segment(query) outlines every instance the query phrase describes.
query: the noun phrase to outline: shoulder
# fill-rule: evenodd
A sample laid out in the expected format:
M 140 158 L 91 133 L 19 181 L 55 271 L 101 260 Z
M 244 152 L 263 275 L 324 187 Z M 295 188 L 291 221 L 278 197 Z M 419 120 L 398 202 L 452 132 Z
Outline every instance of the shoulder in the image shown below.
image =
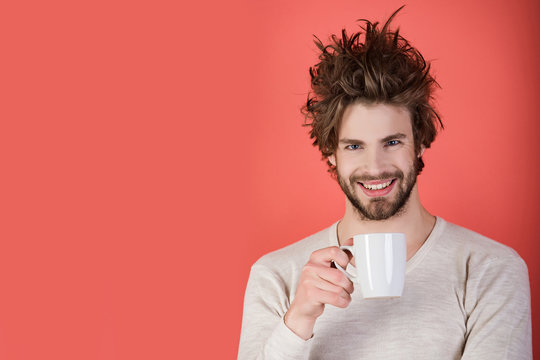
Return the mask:
M 464 227 L 443 220 L 443 229 L 441 237 L 441 246 L 451 248 L 455 251 L 467 261 L 469 267 L 474 267 L 481 264 L 496 263 L 504 264 L 505 263 L 524 264 L 523 260 L 515 250 L 510 247 Z

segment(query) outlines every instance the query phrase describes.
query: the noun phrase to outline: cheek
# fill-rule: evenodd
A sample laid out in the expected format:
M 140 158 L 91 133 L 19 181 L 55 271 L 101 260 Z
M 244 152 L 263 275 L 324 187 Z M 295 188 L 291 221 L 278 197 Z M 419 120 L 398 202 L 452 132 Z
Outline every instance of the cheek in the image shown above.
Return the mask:
M 398 157 L 396 157 L 396 161 L 402 169 L 408 168 L 414 166 L 418 158 L 417 154 L 415 152 L 413 147 L 409 147 L 411 148 L 405 148 L 403 149 L 404 151 L 400 153 Z
M 345 161 L 342 161 L 337 163 L 337 168 L 338 172 L 342 177 L 347 178 L 353 173 L 356 171 L 356 167 L 352 165 L 352 164 Z

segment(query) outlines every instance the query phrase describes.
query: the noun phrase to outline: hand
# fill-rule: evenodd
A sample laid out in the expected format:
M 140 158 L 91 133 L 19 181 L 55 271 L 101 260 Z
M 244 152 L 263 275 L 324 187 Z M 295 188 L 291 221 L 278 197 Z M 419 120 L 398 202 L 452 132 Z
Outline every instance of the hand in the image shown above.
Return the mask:
M 341 266 L 345 268 L 349 262 L 349 255 L 338 247 L 334 246 L 318 250 L 312 253 L 308 262 L 304 267 L 301 275 L 295 297 L 288 312 L 285 315 L 285 323 L 292 331 L 305 340 L 309 339 L 312 335 L 314 325 L 316 320 L 323 312 L 326 304 L 330 304 L 340 308 L 344 308 L 348 306 L 351 300 L 350 294 L 354 291 L 354 286 L 344 273 L 332 267 L 332 260 L 336 262 Z M 348 242 L 352 243 L 352 238 Z

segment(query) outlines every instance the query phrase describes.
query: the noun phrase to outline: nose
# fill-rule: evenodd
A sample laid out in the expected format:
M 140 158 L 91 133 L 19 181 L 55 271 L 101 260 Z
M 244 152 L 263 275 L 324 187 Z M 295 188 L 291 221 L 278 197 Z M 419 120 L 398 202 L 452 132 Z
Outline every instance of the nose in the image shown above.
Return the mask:
M 365 172 L 375 176 L 384 172 L 386 168 L 386 156 L 384 152 L 380 149 L 373 148 L 365 151 L 365 168 L 364 170 Z

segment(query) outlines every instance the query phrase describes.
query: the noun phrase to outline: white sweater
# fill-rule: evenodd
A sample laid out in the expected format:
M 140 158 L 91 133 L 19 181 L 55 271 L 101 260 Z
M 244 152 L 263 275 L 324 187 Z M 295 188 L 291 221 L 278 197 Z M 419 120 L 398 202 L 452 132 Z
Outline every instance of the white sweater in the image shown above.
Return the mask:
M 324 230 L 296 243 L 264 256 L 253 265 L 245 294 L 244 311 L 238 360 L 263 359 L 267 360 L 334 359 L 413 359 L 420 360 L 469 359 L 482 360 L 511 359 L 532 359 L 530 300 L 530 293 L 527 266 L 517 253 L 510 248 L 466 229 L 437 218 L 433 231 L 418 252 L 407 262 L 405 286 L 402 297 L 393 299 L 363 300 L 357 285 L 350 304 L 345 310 L 328 305 L 315 324 L 313 337 L 305 342 L 285 326 L 283 319 L 295 295 L 301 270 L 313 251 L 330 246 L 338 246 L 336 223 Z

